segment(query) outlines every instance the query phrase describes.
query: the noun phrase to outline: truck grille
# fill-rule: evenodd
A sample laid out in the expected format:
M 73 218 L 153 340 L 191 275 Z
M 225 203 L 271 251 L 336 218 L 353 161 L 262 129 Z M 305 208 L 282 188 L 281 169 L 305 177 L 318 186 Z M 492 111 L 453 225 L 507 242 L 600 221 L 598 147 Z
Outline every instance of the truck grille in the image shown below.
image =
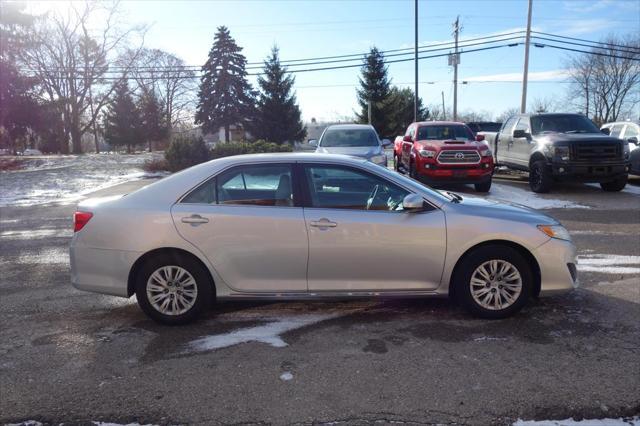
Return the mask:
M 573 145 L 574 157 L 577 161 L 589 161 L 616 160 L 622 158 L 622 147 L 620 143 L 576 143 Z
M 442 164 L 459 164 L 480 163 L 480 156 L 477 151 L 465 150 L 445 150 L 440 153 L 437 158 L 438 162 Z

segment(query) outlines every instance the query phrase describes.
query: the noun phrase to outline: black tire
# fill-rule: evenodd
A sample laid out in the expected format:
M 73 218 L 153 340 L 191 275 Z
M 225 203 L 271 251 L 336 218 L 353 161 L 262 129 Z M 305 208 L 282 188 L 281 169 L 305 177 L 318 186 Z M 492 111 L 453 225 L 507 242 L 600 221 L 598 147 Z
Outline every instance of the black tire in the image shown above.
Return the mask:
M 492 180 L 490 177 L 487 181 L 480 183 L 478 183 L 474 184 L 475 190 L 478 192 L 486 193 L 489 192 L 492 184 Z
M 601 188 L 605 191 L 608 192 L 618 192 L 622 190 L 626 186 L 628 178 L 629 177 L 625 175 L 625 176 L 617 179 L 613 181 L 605 182 L 600 183 Z
M 466 255 L 456 269 L 456 273 L 451 283 L 455 296 L 472 315 L 488 319 L 499 319 L 511 316 L 518 312 L 527 302 L 532 292 L 533 284 L 533 275 L 530 266 L 524 257 L 512 248 L 500 245 L 487 245 L 473 250 Z M 486 262 L 492 260 L 497 260 L 509 263 L 519 272 L 521 280 L 521 290 L 515 301 L 506 308 L 493 310 L 482 306 L 473 298 L 471 280 L 476 269 Z M 501 291 L 495 288 L 490 291 Z
M 416 180 L 418 180 L 418 177 L 415 165 L 415 162 L 412 160 L 410 160 L 409 172 L 409 176 L 412 178 Z
M 536 160 L 530 165 L 529 176 L 529 184 L 532 190 L 537 193 L 545 193 L 549 192 L 553 183 L 553 179 L 551 174 L 546 164 L 546 160 Z
M 209 273 L 202 265 L 202 264 L 193 258 L 185 255 L 166 253 L 168 254 L 162 254 L 147 261 L 139 270 L 136 279 L 135 291 L 137 300 L 140 307 L 148 316 L 157 322 L 167 325 L 180 325 L 189 323 L 195 321 L 201 314 L 207 310 L 214 297 L 214 288 L 212 280 Z M 163 313 L 155 308 L 150 301 L 147 294 L 147 285 L 152 274 L 159 269 L 166 266 L 176 266 L 185 270 L 193 277 L 197 291 L 194 303 L 186 312 L 174 315 L 170 315 Z M 172 298 L 178 295 L 171 295 Z
M 394 169 L 396 172 L 400 172 L 399 156 L 398 158 L 398 156 L 394 154 Z

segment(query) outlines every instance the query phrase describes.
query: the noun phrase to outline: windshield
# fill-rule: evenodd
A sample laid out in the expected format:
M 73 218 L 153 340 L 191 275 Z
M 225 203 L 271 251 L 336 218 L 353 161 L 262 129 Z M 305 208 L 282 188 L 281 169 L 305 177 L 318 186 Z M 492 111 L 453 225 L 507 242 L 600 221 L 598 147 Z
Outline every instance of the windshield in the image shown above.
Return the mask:
M 473 135 L 469 129 L 465 126 L 459 125 L 430 125 L 428 126 L 423 126 L 419 127 L 418 132 L 417 140 L 470 140 L 474 139 Z
M 600 133 L 600 132 L 593 122 L 586 117 L 579 115 L 572 115 L 531 116 L 531 123 L 532 135 L 548 132 L 569 133 Z
M 501 129 L 502 123 L 487 122 L 485 123 L 478 123 L 478 125 L 479 131 L 492 132 L 497 132 Z
M 370 129 L 327 129 L 324 133 L 318 146 L 327 147 L 375 147 L 380 145 L 376 133 Z

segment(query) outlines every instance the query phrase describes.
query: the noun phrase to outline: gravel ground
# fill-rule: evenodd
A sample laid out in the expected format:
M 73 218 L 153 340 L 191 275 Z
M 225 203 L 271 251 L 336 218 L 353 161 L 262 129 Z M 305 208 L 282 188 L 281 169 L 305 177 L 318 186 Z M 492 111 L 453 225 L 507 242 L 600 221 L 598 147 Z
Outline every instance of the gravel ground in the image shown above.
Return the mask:
M 640 415 L 640 179 L 622 193 L 605 193 L 590 185 L 563 185 L 550 195 L 532 197 L 521 178 L 496 179 L 491 197 L 521 198 L 535 206 L 557 207 L 544 210 L 564 223 L 572 233 L 581 257 L 581 289 L 564 296 L 534 301 L 517 316 L 503 321 L 476 320 L 447 300 L 374 300 L 335 302 L 257 303 L 222 303 L 213 308 L 201 322 L 185 327 L 162 327 L 147 319 L 132 300 L 120 299 L 77 291 L 69 284 L 68 248 L 73 205 L 52 203 L 29 206 L 7 205 L 0 208 L 0 308 L 4 318 L 0 330 L 0 424 L 35 420 L 46 423 L 85 424 L 91 421 L 151 424 L 361 424 L 376 423 L 443 424 L 511 424 L 518 419 L 615 418 Z M 101 190 L 98 195 L 127 192 L 144 184 L 144 180 Z M 455 189 L 473 194 L 472 187 Z

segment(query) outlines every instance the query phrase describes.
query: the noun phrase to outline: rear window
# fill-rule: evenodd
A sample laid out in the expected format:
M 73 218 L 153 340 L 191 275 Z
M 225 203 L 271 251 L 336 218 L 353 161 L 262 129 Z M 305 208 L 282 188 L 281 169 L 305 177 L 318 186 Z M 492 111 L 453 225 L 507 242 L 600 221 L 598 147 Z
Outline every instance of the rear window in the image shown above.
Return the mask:
M 375 132 L 370 129 L 327 129 L 323 135 L 319 144 L 319 146 L 326 147 L 360 147 L 364 146 L 369 147 L 379 146 L 378 138 Z
M 465 126 L 459 125 L 431 125 L 429 126 L 421 126 L 418 130 L 417 140 L 473 140 L 474 137 L 470 130 Z

